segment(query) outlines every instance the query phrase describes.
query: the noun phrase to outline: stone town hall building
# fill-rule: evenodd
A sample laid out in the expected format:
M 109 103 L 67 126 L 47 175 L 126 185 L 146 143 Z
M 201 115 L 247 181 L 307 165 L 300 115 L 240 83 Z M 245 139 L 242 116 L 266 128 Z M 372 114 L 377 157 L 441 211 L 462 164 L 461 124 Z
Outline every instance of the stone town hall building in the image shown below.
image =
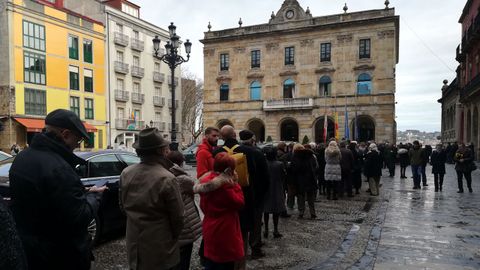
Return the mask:
M 255 132 L 258 140 L 263 141 L 270 136 L 273 140 L 300 141 L 306 135 L 312 141 L 321 142 L 323 137 L 324 117 L 328 113 L 328 137 L 334 137 L 334 112 L 338 112 L 339 137 L 345 137 L 345 110 L 348 111 L 349 138 L 361 141 L 371 140 L 395 142 L 396 133 L 395 110 L 395 70 L 399 53 L 399 18 L 388 4 L 382 9 L 349 13 L 345 5 L 343 14 L 313 17 L 309 9 L 304 10 L 296 0 L 285 0 L 278 12 L 272 14 L 268 23 L 243 27 L 240 19 L 238 27 L 216 31 L 209 31 L 204 34 L 204 80 L 204 114 L 205 126 L 221 126 L 231 123 L 237 130 L 249 129 Z

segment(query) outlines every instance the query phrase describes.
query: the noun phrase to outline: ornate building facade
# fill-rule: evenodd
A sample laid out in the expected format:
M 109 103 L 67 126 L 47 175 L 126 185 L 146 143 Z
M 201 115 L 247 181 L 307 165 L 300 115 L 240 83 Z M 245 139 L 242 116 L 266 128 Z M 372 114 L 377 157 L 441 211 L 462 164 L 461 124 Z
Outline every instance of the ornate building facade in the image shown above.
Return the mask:
M 327 137 L 333 137 L 335 133 L 334 114 L 338 115 L 339 136 L 362 141 L 372 140 L 394 142 L 396 137 L 395 106 L 395 70 L 399 55 L 399 16 L 395 16 L 395 10 L 387 6 L 382 9 L 349 13 L 346 5 L 343 14 L 313 17 L 309 9 L 304 10 L 296 0 L 285 0 L 278 12 L 272 14 L 269 23 L 243 27 L 241 19 L 237 28 L 214 31 L 208 30 L 201 41 L 204 45 L 204 116 L 205 126 L 222 126 L 229 123 L 237 129 L 249 129 L 255 132 L 258 141 L 265 141 L 269 136 L 272 140 L 299 141 L 306 136 L 312 141 L 323 141 L 324 118 L 327 114 Z
M 439 101 L 442 105 L 442 142 L 463 142 L 467 144 L 473 143 L 477 156 L 477 160 L 480 156 L 478 153 L 480 150 L 480 121 L 479 117 L 480 103 L 480 15 L 479 11 L 480 7 L 480 0 L 468 0 L 464 8 L 459 21 L 462 26 L 462 40 L 456 51 L 456 59 L 459 63 L 456 78 L 449 86 L 444 80 L 444 86 L 442 89 L 442 97 Z

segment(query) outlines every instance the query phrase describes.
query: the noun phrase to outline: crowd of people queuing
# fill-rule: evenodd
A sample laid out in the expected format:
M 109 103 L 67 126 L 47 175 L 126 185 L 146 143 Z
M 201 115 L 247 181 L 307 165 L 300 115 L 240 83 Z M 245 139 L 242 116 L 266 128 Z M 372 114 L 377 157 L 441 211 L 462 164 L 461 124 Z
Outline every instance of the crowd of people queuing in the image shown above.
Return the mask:
M 184 157 L 179 151 L 170 151 L 168 142 L 156 128 L 143 129 L 133 146 L 141 160 L 139 164 L 131 165 L 122 172 L 119 185 L 119 203 L 127 218 L 126 245 L 129 268 L 134 270 L 151 269 L 190 269 L 194 241 L 202 238 L 198 255 L 205 270 L 246 269 L 247 258 L 256 259 L 267 256 L 262 249 L 265 239 L 283 237 L 279 227 L 280 218 L 291 218 L 293 213 L 298 213 L 297 219 L 305 219 L 307 203 L 309 218 L 317 219 L 315 202 L 322 198 L 333 200 L 356 196 L 362 192 L 362 182 L 369 182 L 367 191 L 370 196 L 379 196 L 381 188 L 380 180 L 384 169 L 393 178 L 396 164 L 400 165 L 400 179 L 407 179 L 406 168 L 410 165 L 413 178 L 413 189 L 419 189 L 421 184 L 428 187 L 426 167 L 430 162 L 434 178 L 435 192 L 442 191 L 446 163 L 455 163 L 458 183 L 458 192 L 463 193 L 463 178 L 465 178 L 469 192 L 473 192 L 471 172 L 475 169 L 473 146 L 467 147 L 463 144 L 431 147 L 418 143 L 393 145 L 388 143 L 361 142 L 331 139 L 328 143 L 306 144 L 280 142 L 275 146 L 257 147 L 254 132 L 243 130 L 238 133 L 228 124 L 220 129 L 209 127 L 204 132 L 204 137 L 196 153 L 196 177 L 190 176 L 183 167 Z M 79 118 L 67 111 L 61 110 L 49 114 L 46 119 L 47 131 L 36 137 L 30 148 L 19 154 L 10 172 L 12 191 L 15 202 L 13 206 L 14 219 L 8 217 L 0 219 L 11 224 L 15 221 L 18 229 L 8 233 L 8 240 L 15 249 L 6 249 L 13 255 L 0 263 L 16 264 L 18 269 L 90 269 L 93 258 L 87 228 L 88 223 L 97 211 L 100 194 L 106 189 L 95 187 L 85 191 L 73 169 L 75 162 L 80 162 L 72 152 L 81 140 L 89 137 Z M 44 213 L 47 199 L 65 202 L 50 209 L 50 222 L 34 213 Z M 52 222 L 62 223 L 54 232 L 48 227 Z M 200 210 L 195 203 L 195 193 L 200 195 Z M 10 213 L 0 208 L 2 216 Z M 222 146 L 217 145 L 220 138 L 224 141 Z M 272 216 L 273 232 L 269 229 Z

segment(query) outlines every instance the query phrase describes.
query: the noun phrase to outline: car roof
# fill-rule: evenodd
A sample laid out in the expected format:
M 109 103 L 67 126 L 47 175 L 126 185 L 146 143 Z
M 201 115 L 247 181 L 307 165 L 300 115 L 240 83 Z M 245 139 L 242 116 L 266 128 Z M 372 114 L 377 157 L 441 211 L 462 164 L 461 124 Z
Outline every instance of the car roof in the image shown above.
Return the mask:
M 75 151 L 74 153 L 79 157 L 83 159 L 88 159 L 94 156 L 106 154 L 121 154 L 136 155 L 136 154 L 131 152 L 119 150 L 100 150 L 98 151 Z

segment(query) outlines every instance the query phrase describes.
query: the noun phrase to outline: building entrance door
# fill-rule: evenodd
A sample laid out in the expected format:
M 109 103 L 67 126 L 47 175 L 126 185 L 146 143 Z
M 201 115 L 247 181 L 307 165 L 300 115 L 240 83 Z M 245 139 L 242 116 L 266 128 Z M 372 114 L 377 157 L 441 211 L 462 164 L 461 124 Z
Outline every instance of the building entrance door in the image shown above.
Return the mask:
M 281 132 L 280 136 L 282 141 L 289 141 L 298 142 L 299 140 L 299 130 L 297 122 L 291 119 L 290 119 L 283 121 L 281 124 Z

